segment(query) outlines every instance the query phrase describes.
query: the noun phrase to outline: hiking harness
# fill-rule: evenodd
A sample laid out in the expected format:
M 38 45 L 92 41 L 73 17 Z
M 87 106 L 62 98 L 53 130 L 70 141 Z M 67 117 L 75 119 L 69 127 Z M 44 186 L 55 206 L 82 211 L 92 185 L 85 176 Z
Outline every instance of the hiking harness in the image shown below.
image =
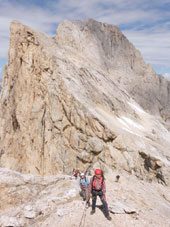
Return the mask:
M 92 190 L 96 190 L 96 177 L 94 174 L 92 181 Z M 103 189 L 104 177 L 102 174 L 101 179 L 101 189 L 99 190 L 102 190 Z

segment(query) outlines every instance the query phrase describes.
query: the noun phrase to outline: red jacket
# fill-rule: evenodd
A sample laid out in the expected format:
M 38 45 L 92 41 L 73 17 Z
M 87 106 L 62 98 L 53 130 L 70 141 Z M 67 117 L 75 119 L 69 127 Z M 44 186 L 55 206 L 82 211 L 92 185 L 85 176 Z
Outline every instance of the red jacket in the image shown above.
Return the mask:
M 94 186 L 94 182 L 95 181 L 96 181 L 95 184 L 95 188 L 97 191 L 101 189 L 102 190 L 104 195 L 106 194 L 106 186 L 105 179 L 102 183 L 102 180 L 97 178 L 97 176 L 93 181 L 93 178 L 93 176 L 90 180 L 90 184 L 88 186 L 88 194 L 90 194 L 92 190 L 92 186 L 93 188 L 92 184 L 92 180 L 93 182 L 93 183 Z

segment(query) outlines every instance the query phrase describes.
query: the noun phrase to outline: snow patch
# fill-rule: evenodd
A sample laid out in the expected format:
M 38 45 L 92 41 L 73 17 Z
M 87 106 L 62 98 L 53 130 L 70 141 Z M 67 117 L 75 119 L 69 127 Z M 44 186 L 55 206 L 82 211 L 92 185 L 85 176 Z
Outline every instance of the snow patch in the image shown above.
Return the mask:
M 140 135 L 126 128 L 122 128 L 125 130 L 130 133 L 135 135 L 141 137 Z
M 143 127 L 139 125 L 130 119 L 125 117 L 117 118 L 119 117 L 115 118 L 122 124 L 126 127 L 123 127 L 123 129 L 132 134 L 136 135 L 137 136 L 141 136 L 135 132 L 133 132 L 127 123 L 131 122 L 130 123 L 131 126 L 133 122 L 133 128 L 134 126 L 134 125 L 138 127 L 141 127 L 143 130 Z M 121 119 L 122 118 L 124 119 Z
M 121 118 L 125 121 L 130 125 L 141 130 L 144 130 L 144 127 L 130 119 L 131 118 L 123 117 Z
M 128 103 L 132 108 L 141 113 L 146 114 L 146 112 L 140 107 L 132 103 L 128 102 Z
M 168 80 L 170 81 L 170 73 L 165 73 L 163 76 Z
M 129 129 L 129 127 L 126 122 L 125 122 L 120 118 L 117 117 L 117 120 L 121 122 L 119 123 L 121 123 Z
M 123 129 L 131 133 L 132 134 L 136 135 L 137 136 L 141 136 L 135 132 L 134 133 L 131 129 L 131 126 L 135 128 L 137 128 L 141 130 L 144 130 L 144 127 L 139 124 L 138 124 L 132 120 L 126 117 L 117 118 L 119 117 L 115 118 L 123 125 L 126 127 L 123 127 Z

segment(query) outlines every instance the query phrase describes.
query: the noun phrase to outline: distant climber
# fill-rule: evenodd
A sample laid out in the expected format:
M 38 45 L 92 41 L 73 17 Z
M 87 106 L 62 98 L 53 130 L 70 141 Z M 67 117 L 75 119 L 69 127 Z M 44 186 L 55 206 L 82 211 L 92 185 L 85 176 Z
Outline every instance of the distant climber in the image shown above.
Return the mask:
M 85 175 L 83 174 L 85 173 L 81 173 L 80 176 L 79 184 L 81 189 L 80 195 L 81 194 L 82 195 L 84 202 L 85 200 L 88 204 L 89 205 L 90 205 L 88 199 L 88 189 L 89 181 Z
M 95 175 L 90 179 L 90 183 L 88 187 L 88 197 L 89 201 L 92 194 L 92 209 L 91 214 L 94 214 L 95 212 L 97 196 L 99 196 L 102 203 L 104 207 L 106 219 L 111 220 L 111 218 L 109 214 L 108 205 L 106 201 L 106 185 L 104 177 L 101 170 L 100 169 L 96 169 L 95 171 Z
M 73 175 L 77 180 L 78 174 L 80 177 L 80 168 L 76 169 L 73 169 Z
M 116 178 L 115 182 L 119 182 L 120 176 L 121 175 L 117 175 Z

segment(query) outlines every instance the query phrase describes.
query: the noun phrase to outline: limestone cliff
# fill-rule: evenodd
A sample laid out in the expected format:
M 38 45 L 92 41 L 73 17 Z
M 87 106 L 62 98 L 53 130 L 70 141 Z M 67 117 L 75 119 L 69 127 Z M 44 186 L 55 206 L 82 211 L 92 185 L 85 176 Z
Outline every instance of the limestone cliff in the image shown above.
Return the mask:
M 128 172 L 149 180 L 156 179 L 165 184 L 170 184 L 168 169 L 170 165 L 170 133 L 166 128 L 168 123 L 169 93 L 169 82 L 157 75 L 150 66 L 146 65 L 140 54 L 121 32 L 117 27 L 97 22 L 93 20 L 65 22 L 58 26 L 56 36 L 52 38 L 23 25 L 18 22 L 12 22 L 8 64 L 5 68 L 0 103 L 1 114 L 0 119 L 0 165 L 26 173 L 32 173 L 44 175 L 60 172 L 70 173 L 74 167 L 80 167 L 84 171 L 90 171 L 98 166 L 108 172 L 114 169 Z M 166 122 L 160 117 L 163 112 Z

